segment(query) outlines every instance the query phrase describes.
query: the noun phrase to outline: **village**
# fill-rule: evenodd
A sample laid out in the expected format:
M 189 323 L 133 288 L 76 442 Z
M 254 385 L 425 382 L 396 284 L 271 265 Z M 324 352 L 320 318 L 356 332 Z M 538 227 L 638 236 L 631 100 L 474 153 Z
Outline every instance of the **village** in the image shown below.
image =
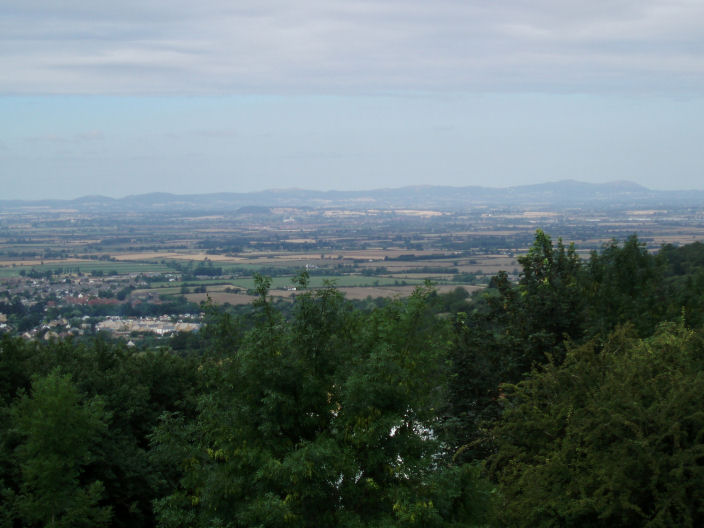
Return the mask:
M 0 280 L 0 331 L 16 333 L 28 339 L 41 339 L 46 340 L 93 335 L 104 331 L 118 338 L 150 333 L 159 336 L 168 336 L 175 333 L 198 331 L 202 317 L 197 305 L 192 305 L 193 313 L 162 314 L 163 301 L 151 292 L 132 292 L 149 286 L 149 281 L 159 280 L 174 281 L 179 278 L 177 274 L 137 273 L 119 275 L 85 274 L 78 272 L 46 272 L 42 274 L 31 272 Z M 127 315 L 136 311 L 145 315 Z

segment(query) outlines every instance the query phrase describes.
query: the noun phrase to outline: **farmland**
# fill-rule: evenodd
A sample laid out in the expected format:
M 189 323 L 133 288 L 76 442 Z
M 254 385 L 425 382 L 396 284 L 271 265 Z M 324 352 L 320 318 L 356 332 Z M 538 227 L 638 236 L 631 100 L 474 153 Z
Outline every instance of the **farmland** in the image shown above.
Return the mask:
M 403 297 L 428 280 L 442 292 L 461 287 L 472 293 L 485 287 L 499 271 L 505 271 L 510 281 L 519 280 L 520 256 L 532 243 L 536 229 L 545 229 L 553 238 L 575 243 L 581 257 L 614 239 L 622 240 L 635 232 L 652 252 L 664 244 L 680 245 L 704 239 L 703 213 L 699 207 L 673 206 L 668 208 L 598 207 L 581 208 L 477 207 L 461 210 L 310 207 L 244 208 L 212 214 L 187 214 L 173 210 L 116 212 L 44 207 L 0 211 L 0 311 L 5 329 L 29 331 L 58 320 L 73 318 L 72 331 L 85 326 L 77 317 L 94 317 L 92 324 L 109 315 L 126 317 L 171 315 L 175 321 L 181 315 L 200 312 L 203 301 L 236 307 L 252 303 L 257 274 L 271 278 L 269 293 L 274 299 L 287 300 L 300 293 L 299 274 L 306 272 L 310 289 L 334 284 L 350 300 Z

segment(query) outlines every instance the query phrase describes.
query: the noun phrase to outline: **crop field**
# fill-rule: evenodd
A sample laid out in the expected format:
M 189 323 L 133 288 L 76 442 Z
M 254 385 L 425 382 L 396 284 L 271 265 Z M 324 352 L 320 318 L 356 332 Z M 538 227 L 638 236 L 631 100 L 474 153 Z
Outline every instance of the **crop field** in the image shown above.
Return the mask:
M 340 287 L 336 288 L 349 300 L 362 300 L 381 297 L 390 298 L 403 298 L 412 294 L 417 286 L 363 287 Z M 194 293 L 185 295 L 188 301 L 198 303 L 210 300 L 217 304 L 227 303 L 234 306 L 252 303 L 257 297 L 245 293 L 217 291 L 209 291 L 205 293 Z M 302 292 L 274 290 L 269 293 L 273 299 L 287 299 Z M 434 288 L 440 293 L 445 293 L 453 290 L 459 286 L 441 285 Z M 480 286 L 462 285 L 469 293 L 482 289 Z
M 417 286 L 390 286 L 386 287 L 369 287 L 347 288 L 338 288 L 344 294 L 346 298 L 354 300 L 363 300 L 369 298 L 385 297 L 388 298 L 397 298 L 406 297 L 412 294 Z M 465 285 L 439 285 L 434 288 L 440 293 L 445 293 L 453 290 L 459 286 L 471 293 L 471 292 L 483 289 L 483 286 Z
M 181 281 L 170 283 L 153 283 L 150 288 L 138 290 L 134 293 L 147 293 L 151 292 L 163 295 L 173 295 L 181 292 L 182 288 L 205 287 L 207 291 L 224 291 L 228 288 L 240 289 L 244 291 L 254 289 L 256 285 L 254 277 L 247 277 L 227 280 L 219 279 L 202 279 L 190 281 Z M 416 285 L 424 283 L 424 279 L 408 279 L 404 281 L 396 278 L 349 275 L 330 275 L 326 276 L 313 276 L 309 278 L 309 288 L 320 288 L 329 283 L 339 288 L 348 287 L 399 286 L 403 281 L 407 285 Z M 270 290 L 288 290 L 295 287 L 294 276 L 284 276 L 280 277 L 271 277 Z
M 461 212 L 400 210 L 393 212 L 375 210 L 271 208 L 266 214 L 251 215 L 234 213 L 178 215 L 148 212 L 119 215 L 53 210 L 0 214 L 0 280 L 11 285 L 8 295 L 29 291 L 30 297 L 37 278 L 56 281 L 88 277 L 86 295 L 106 299 L 120 292 L 120 302 L 161 302 L 159 298 L 202 300 L 209 296 L 214 302 L 249 303 L 257 272 L 271 278 L 271 294 L 283 298 L 296 294 L 294 277 L 303 270 L 308 270 L 311 289 L 332 283 L 350 298 L 391 297 L 410 294 L 414 287 L 430 279 L 440 291 L 461 286 L 471 291 L 485 286 L 498 271 L 507 271 L 511 280 L 519 279 L 519 256 L 527 252 L 539 227 L 556 239 L 574 243 L 583 259 L 613 239 L 623 240 L 634 232 L 654 252 L 664 243 L 683 244 L 704 239 L 703 211 L 693 208 L 671 210 L 630 207 L 626 210 L 578 210 L 548 211 L 541 206 L 533 210 L 479 208 Z
M 29 261 L 24 261 L 20 264 L 16 263 L 0 262 L 0 277 L 8 277 L 19 276 L 22 271 L 27 272 L 34 270 L 41 273 L 49 271 L 56 272 L 57 270 L 61 273 L 65 271 L 69 273 L 88 273 L 101 272 L 105 274 L 117 274 L 115 275 L 142 273 L 167 273 L 172 270 L 165 265 L 157 262 L 119 262 L 73 259 L 64 259 L 53 261 L 46 261 L 33 264 Z
M 235 257 L 223 255 L 211 255 L 201 252 L 195 252 L 191 253 L 183 252 L 135 252 L 115 255 L 115 259 L 119 261 L 172 260 L 177 261 L 201 261 L 208 260 L 220 263 L 233 263 L 246 262 L 247 259 L 242 257 Z
M 217 292 L 211 292 L 207 293 L 185 294 L 187 301 L 199 304 L 205 302 L 209 299 L 216 304 L 224 304 L 226 303 L 234 306 L 251 304 L 256 298 L 255 296 L 237 293 Z

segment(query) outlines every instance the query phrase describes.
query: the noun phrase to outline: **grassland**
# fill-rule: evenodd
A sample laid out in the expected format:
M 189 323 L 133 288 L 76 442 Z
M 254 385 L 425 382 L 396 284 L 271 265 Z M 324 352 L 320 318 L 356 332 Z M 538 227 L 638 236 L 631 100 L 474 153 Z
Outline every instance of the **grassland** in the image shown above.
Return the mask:
M 159 262 L 145 261 L 118 262 L 89 260 L 72 258 L 73 259 L 60 259 L 49 261 L 39 261 L 35 263 L 28 261 L 13 262 L 8 260 L 0 261 L 0 278 L 19 276 L 22 271 L 29 272 L 33 270 L 42 273 L 49 271 L 56 271 L 72 273 L 80 272 L 86 274 L 98 272 L 107 275 L 114 274 L 118 275 L 146 273 L 167 273 L 174 270 Z

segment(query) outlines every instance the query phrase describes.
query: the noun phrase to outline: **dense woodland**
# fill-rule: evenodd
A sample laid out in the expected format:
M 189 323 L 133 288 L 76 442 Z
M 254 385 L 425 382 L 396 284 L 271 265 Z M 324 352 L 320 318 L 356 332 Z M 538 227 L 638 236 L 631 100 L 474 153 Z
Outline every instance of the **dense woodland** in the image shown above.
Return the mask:
M 206 329 L 169 350 L 135 350 L 110 341 L 40 343 L 3 335 L 0 345 L 0 527 L 165 527 L 620 526 L 704 526 L 704 244 L 664 247 L 654 256 L 635 238 L 609 244 L 582 261 L 573 248 L 538 231 L 530 251 L 519 259 L 522 269 L 518 285 L 499 272 L 486 290 L 469 298 L 463 289 L 443 296 L 424 286 L 408 299 L 363 305 L 347 302 L 332 286 L 299 295 L 284 309 L 269 300 L 267 278 L 258 278 L 258 299 L 247 313 L 231 313 L 210 306 Z M 297 280 L 303 290 L 309 280 L 304 272 Z

